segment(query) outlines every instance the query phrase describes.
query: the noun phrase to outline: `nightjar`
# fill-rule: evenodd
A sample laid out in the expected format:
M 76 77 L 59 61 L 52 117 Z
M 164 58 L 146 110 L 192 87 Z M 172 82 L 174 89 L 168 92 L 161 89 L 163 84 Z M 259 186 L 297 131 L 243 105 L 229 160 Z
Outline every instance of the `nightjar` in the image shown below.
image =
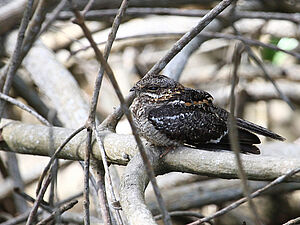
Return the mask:
M 208 93 L 202 90 L 197 90 L 185 87 L 178 82 L 163 75 L 157 75 L 145 78 L 137 82 L 131 91 L 135 91 L 136 96 L 131 106 L 132 114 L 140 134 L 148 141 L 155 146 L 165 146 L 170 147 L 174 146 L 187 145 L 207 149 L 219 149 L 230 150 L 229 131 L 229 121 L 228 123 L 229 112 L 213 104 L 213 97 Z M 282 141 L 284 138 L 265 128 L 240 118 L 236 118 L 238 133 L 238 137 L 242 152 L 247 152 L 255 154 L 260 154 L 259 149 L 254 145 L 260 143 L 260 139 L 254 133 Z

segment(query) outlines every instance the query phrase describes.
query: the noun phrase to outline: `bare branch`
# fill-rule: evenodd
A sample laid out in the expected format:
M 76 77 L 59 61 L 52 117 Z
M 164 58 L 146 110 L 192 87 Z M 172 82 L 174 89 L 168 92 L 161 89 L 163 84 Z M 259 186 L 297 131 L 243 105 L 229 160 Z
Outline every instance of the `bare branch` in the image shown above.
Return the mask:
M 108 166 L 106 154 L 103 145 L 101 138 L 100 133 L 95 124 L 94 125 L 93 129 L 95 132 L 97 143 L 98 144 L 101 155 L 102 160 L 104 169 L 108 177 L 108 186 L 111 193 L 112 198 L 113 202 L 116 202 L 117 200 L 114 191 L 112 183 L 112 180 Z M 114 210 L 116 211 L 117 219 L 119 224 L 123 224 L 123 222 L 120 214 L 118 210 Z M 98 167 L 92 166 L 96 169 L 96 173 L 99 177 L 100 176 L 100 174 L 98 175 L 100 169 Z M 99 178 L 98 178 L 98 180 L 102 180 Z M 95 161 L 94 164 L 96 163 Z
M 70 202 L 55 210 L 50 216 L 36 224 L 39 225 L 45 225 L 52 221 L 57 215 L 61 215 L 62 214 L 66 211 L 70 209 L 75 206 L 78 202 L 77 200 L 74 200 Z
M 168 171 L 178 171 L 228 179 L 237 178 L 237 168 L 234 161 L 234 153 L 226 151 L 209 151 L 196 149 L 185 147 L 179 147 L 174 150 L 169 152 L 163 159 L 162 163 Z M 3 119 L 0 125 L 2 128 L 0 146 L 1 150 L 9 151 L 13 151 L 17 153 L 49 156 L 49 141 L 47 136 L 49 127 L 40 125 L 30 125 L 10 120 Z M 290 170 L 296 168 L 300 165 L 299 154 L 296 150 L 299 147 L 295 144 L 277 143 L 278 149 L 284 149 L 288 152 L 284 158 L 282 154 L 270 156 L 264 155 L 251 155 L 241 154 L 246 174 L 249 180 L 272 180 L 280 176 L 285 174 Z M 121 165 L 126 165 L 133 156 L 138 153 L 137 145 L 133 136 L 117 134 L 107 131 L 100 132 L 106 152 L 108 161 L 114 163 Z M 84 160 L 84 146 L 86 135 L 85 133 L 80 133 L 69 142 L 65 147 L 57 156 L 59 158 L 77 160 Z M 53 127 L 54 148 L 58 148 L 74 130 L 63 128 Z M 101 160 L 100 150 L 94 143 L 92 153 L 95 159 Z M 296 175 L 286 180 L 300 182 L 300 175 Z M 261 152 L 264 153 L 267 146 L 261 145 Z M 271 152 L 276 153 L 276 151 Z
M 53 11 L 47 20 L 42 27 L 42 29 L 40 31 L 39 35 L 40 35 L 46 31 L 51 25 L 56 18 L 57 20 L 57 18 L 59 14 L 65 6 L 68 0 L 62 0 Z
M 121 205 L 124 212 L 130 224 L 135 225 L 145 224 L 146 225 L 157 225 L 150 211 L 146 205 L 144 199 L 144 191 L 149 181 L 146 170 L 145 166 L 142 159 L 139 155 L 132 158 L 126 167 L 126 171 L 122 177 L 121 183 L 120 200 Z M 149 159 L 154 169 L 158 169 L 159 154 L 152 152 L 152 154 L 149 154 Z M 148 151 L 152 151 L 149 148 Z
M 24 40 L 25 32 L 29 23 L 31 14 L 33 9 L 33 0 L 28 1 L 28 2 L 24 12 L 24 16 L 23 16 L 19 30 L 16 44 L 15 48 L 8 65 L 2 72 L 4 73 L 0 74 L 5 77 L 6 77 L 5 83 L 3 89 L 3 93 L 7 95 L 9 91 L 12 84 L 13 78 L 22 60 L 21 54 L 23 42 Z M 5 105 L 5 101 L 0 101 L 0 120 L 2 117 Z
M 84 223 L 85 225 L 89 225 L 90 223 L 90 213 L 89 209 L 90 203 L 89 196 L 90 190 L 89 186 L 90 172 L 89 173 L 90 167 L 90 159 L 92 148 L 92 131 L 91 127 L 87 127 L 87 134 L 85 150 L 84 159 L 84 167 L 83 165 L 84 172 L 84 199 L 83 203 L 84 213 Z M 103 218 L 106 219 L 106 217 Z M 107 224 L 110 225 L 110 223 Z
M 131 7 L 127 11 L 126 15 L 136 17 L 143 16 L 151 14 L 160 15 L 171 15 L 182 16 L 201 17 L 207 14 L 209 10 L 189 9 L 167 8 L 136 8 Z M 300 13 L 291 13 L 269 12 L 251 11 L 237 10 L 234 16 L 234 20 L 237 20 L 243 18 L 260 19 L 264 19 L 268 20 L 272 19 L 277 20 L 288 20 L 296 23 L 300 22 Z M 97 20 L 104 17 L 111 17 L 116 15 L 118 9 L 104 9 L 100 10 L 92 10 L 88 12 L 85 16 L 85 20 Z M 67 20 L 73 17 L 72 13 L 65 11 L 59 15 L 59 19 Z M 217 17 L 222 18 L 222 15 Z
M 230 5 L 233 0 L 223 0 L 201 19 L 199 23 L 190 31 L 185 34 L 182 38 L 178 40 L 163 58 L 157 62 L 145 76 L 150 76 L 154 74 L 158 74 L 174 57 L 179 52 L 197 35 L 219 14 L 227 7 Z
M 32 202 L 30 203 L 34 203 L 35 201 L 35 199 L 31 197 L 32 196 L 26 194 L 26 193 L 21 191 L 19 188 L 15 188 L 14 191 L 23 198 L 27 201 Z M 42 200 L 40 204 L 41 208 L 45 210 L 50 213 L 54 212 L 53 211 L 53 210 L 49 205 L 48 203 L 43 200 Z
M 300 220 L 300 217 L 298 217 L 296 218 L 291 220 L 283 224 L 284 225 L 294 225 L 299 224 Z
M 102 165 L 99 165 L 100 161 L 93 159 L 92 159 L 91 163 L 91 167 L 94 173 L 95 178 L 97 183 L 97 186 L 98 190 L 97 191 L 99 202 L 101 206 L 101 210 L 102 218 L 104 222 L 104 224 L 111 225 L 112 223 L 112 219 L 111 219 L 109 207 L 107 199 L 107 195 L 105 189 L 105 172 L 107 171 L 104 171 Z
M 85 160 L 86 165 L 85 176 L 85 202 L 88 202 L 88 182 L 87 178 L 89 174 L 88 170 L 89 161 L 90 151 L 87 151 L 90 149 L 91 143 L 92 130 L 94 129 L 97 135 L 96 123 L 95 119 L 96 115 L 96 109 L 103 76 L 104 72 L 104 67 L 102 66 L 99 72 L 96 80 L 89 112 L 88 121 L 87 119 L 86 125 L 88 129 L 87 150 L 86 149 Z M 104 175 L 99 174 L 101 173 L 98 166 L 96 162 L 92 169 L 95 170 L 95 175 L 97 180 L 98 188 L 98 196 L 102 205 L 101 210 L 103 220 L 105 224 L 110 224 L 112 223 L 107 202 L 105 190 L 104 179 Z M 121 19 L 128 5 L 128 1 L 124 0 L 115 19 L 106 45 L 104 58 L 107 61 L 112 45 L 121 22 Z M 111 178 L 109 172 L 104 149 L 102 143 L 101 139 L 97 136 L 97 140 L 100 148 L 104 166 L 105 171 L 108 176 L 110 181 L 109 183 L 112 196 L 115 196 L 112 186 Z M 89 224 L 89 219 L 88 211 L 89 209 L 87 204 L 85 204 L 85 211 L 86 213 L 85 218 L 86 224 Z M 84 9 L 82 16 L 87 12 L 92 5 L 93 1 L 89 1 L 88 5 Z M 122 220 L 119 212 L 116 212 L 118 220 L 120 224 Z M 80 17 L 80 13 L 77 13 L 77 19 L 79 15 Z
M 52 178 L 51 173 L 50 173 L 45 180 L 45 182 L 39 192 L 31 210 L 27 220 L 26 225 L 30 225 L 32 224 L 35 217 L 38 211 L 38 208 L 41 203 L 41 202 L 46 191 L 50 183 Z
M 30 211 L 28 211 L 19 215 L 14 218 L 11 219 L 7 221 L 2 223 L 1 225 L 14 225 L 19 224 L 26 221 L 29 215 Z M 42 212 L 42 210 L 38 210 L 37 214 L 40 215 Z
M 107 61 L 111 48 L 116 36 L 116 34 L 121 23 L 121 20 L 126 10 L 128 5 L 128 1 L 124 0 L 121 5 L 118 13 L 115 18 L 113 23 L 112 28 L 108 36 L 108 40 L 107 40 L 104 52 L 104 57 L 106 61 Z M 92 98 L 89 113 L 89 118 L 91 125 L 93 125 L 95 118 L 97 102 L 98 102 L 99 93 L 101 86 L 104 73 L 104 68 L 105 67 L 101 66 L 96 80 Z M 112 123 L 108 123 L 106 124 L 110 124 Z
M 73 138 L 79 133 L 86 128 L 83 126 L 77 129 L 68 136 L 64 141 L 51 156 L 51 157 L 48 163 L 45 167 L 40 177 L 37 188 L 37 193 L 39 192 L 42 185 L 43 180 L 47 173 L 51 170 L 55 160 L 60 153 L 63 149 L 72 139 Z
M 50 9 L 58 3 L 58 0 L 41 0 L 40 2 L 39 0 L 37 7 L 29 25 L 25 35 L 26 35 L 22 46 L 21 59 L 22 61 L 28 52 L 31 48 L 33 44 L 36 40 L 41 29 L 42 25 L 42 24 L 45 20 L 46 16 Z
M 179 171 L 199 174 L 209 176 L 215 176 L 226 179 L 237 178 L 238 169 L 235 163 L 235 158 L 233 152 L 219 151 L 200 151 L 197 149 L 193 149 L 182 147 L 180 147 L 175 150 L 170 152 L 164 157 L 164 162 L 167 168 L 172 171 Z M 249 180 L 273 180 L 280 176 L 285 174 L 290 170 L 298 167 L 293 160 L 294 156 L 288 157 L 283 160 L 279 160 L 281 156 L 276 156 L 250 155 L 242 154 L 241 157 L 246 175 Z M 297 175 L 296 175 L 288 179 L 289 181 L 296 180 Z M 261 146 L 261 150 L 263 153 L 263 146 Z M 201 158 L 201 162 L 197 161 Z M 282 146 L 278 148 L 284 147 Z
M 276 45 L 264 43 L 260 41 L 248 38 L 240 35 L 236 35 L 217 32 L 206 31 L 202 31 L 198 36 L 202 36 L 208 38 L 222 38 L 230 40 L 239 40 L 249 45 L 253 46 L 257 46 L 265 48 L 268 48 L 276 51 L 280 51 L 293 56 L 297 58 L 298 59 L 300 59 L 300 54 L 294 51 L 290 51 L 277 47 Z M 183 35 L 184 35 L 184 33 L 178 32 L 168 32 L 164 33 L 152 33 L 142 34 L 132 35 L 116 38 L 115 41 L 121 41 L 130 39 L 134 39 L 139 38 L 137 39 L 154 38 L 165 38 L 170 36 L 171 37 L 179 37 Z M 74 55 L 91 47 L 92 46 L 86 46 L 75 51 L 71 52 L 71 55 Z M 106 43 L 106 41 L 102 41 L 97 43 L 97 45 L 101 45 Z
M 24 66 L 29 73 L 32 79 L 42 93 L 46 95 L 50 100 L 54 107 L 57 111 L 58 117 L 65 127 L 74 128 L 78 128 L 84 124 L 88 115 L 88 105 L 84 99 L 81 91 L 76 81 L 70 72 L 60 63 L 56 59 L 54 53 L 38 41 L 32 48 L 23 62 Z M 12 50 L 12 47 L 15 41 L 15 34 L 9 35 L 6 44 L 9 54 Z M 39 62 L 35 61 L 38 57 Z
M 73 8 L 73 11 L 77 19 L 77 23 L 82 29 L 85 35 L 89 41 L 95 52 L 98 61 L 104 68 L 112 84 L 119 99 L 121 103 L 121 107 L 128 120 L 132 130 L 134 136 L 138 146 L 138 148 L 145 164 L 147 169 L 148 175 L 150 179 L 157 197 L 164 219 L 165 224 L 171 224 L 171 220 L 163 203 L 163 199 L 157 186 L 155 176 L 150 162 L 149 161 L 145 152 L 143 144 L 139 136 L 136 128 L 133 121 L 132 116 L 130 112 L 123 96 L 121 92 L 118 84 L 115 79 L 114 73 L 106 61 L 101 52 L 98 48 L 94 40 L 93 39 L 89 30 L 86 26 L 83 18 L 81 14 L 77 10 Z
M 85 18 L 85 14 L 89 11 L 92 6 L 94 2 L 94 0 L 89 0 L 89 1 L 86 5 L 83 11 L 82 10 L 82 14 Z
M 26 111 L 33 115 L 35 117 L 42 123 L 48 126 L 50 126 L 49 122 L 44 118 L 36 112 L 36 111 L 22 103 L 23 102 L 18 101 L 15 99 L 11 97 L 0 92 L 0 97 L 1 99 L 6 101 Z
M 29 1 L 23 0 L 17 0 L 15 1 L 11 1 L 7 2 L 7 4 L 1 6 L 0 9 L 0 25 L 1 29 L 0 34 L 2 35 L 8 31 L 17 24 L 20 23 L 21 20 L 24 13 L 26 9 L 27 3 Z
M 229 125 L 230 123 L 229 134 L 230 144 L 232 149 L 234 152 L 236 161 L 238 168 L 238 175 L 241 180 L 244 196 L 246 197 L 250 207 L 252 213 L 255 220 L 256 224 L 262 224 L 262 223 L 258 215 L 257 210 L 250 196 L 249 188 L 247 182 L 247 178 L 244 169 L 242 161 L 240 155 L 241 149 L 240 151 L 240 146 L 238 138 L 238 131 L 236 121 L 236 119 L 234 115 L 235 107 L 235 88 L 238 82 L 238 75 L 237 73 L 239 65 L 241 60 L 241 56 L 244 50 L 244 45 L 241 43 L 237 43 L 233 59 L 234 67 L 232 79 L 230 99 L 230 108 Z
M 288 178 L 294 175 L 300 171 L 299 167 L 298 169 L 294 169 L 283 175 L 279 177 L 267 185 L 260 189 L 252 193 L 250 196 L 252 198 L 259 196 L 262 193 L 274 186 L 285 181 Z M 236 208 L 243 203 L 247 201 L 247 198 L 243 198 L 233 203 L 219 211 L 214 214 L 210 216 L 199 220 L 189 224 L 190 225 L 195 225 L 200 224 L 204 222 L 208 221 L 216 217 L 220 216 L 233 209 Z
M 170 212 L 175 211 L 179 211 L 188 210 L 196 208 L 200 208 L 204 206 L 213 204 L 217 205 L 222 204 L 236 200 L 243 197 L 243 192 L 242 188 L 240 184 L 240 180 L 210 179 L 210 180 L 195 182 L 190 184 L 186 184 L 176 187 L 171 187 L 162 191 L 167 207 Z M 282 183 L 274 187 L 263 193 L 263 195 L 271 195 L 282 194 L 292 192 L 300 188 L 300 183 Z M 150 195 L 146 192 L 146 202 L 153 215 L 159 215 L 159 209 L 152 194 Z M 264 181 L 248 181 L 249 186 L 252 191 L 255 191 L 265 186 L 268 183 Z
M 103 148 L 103 144 L 97 129 L 96 124 L 95 118 L 96 110 L 97 103 L 103 77 L 104 73 L 104 68 L 105 67 L 101 66 L 95 84 L 90 111 L 89 121 L 92 127 L 91 128 L 95 131 L 96 135 L 96 139 L 98 143 L 102 159 L 104 170 L 108 177 L 108 185 L 114 202 L 116 199 L 112 184 L 112 181 L 107 162 L 106 157 L 105 149 Z M 121 23 L 121 20 L 128 6 L 128 0 L 123 0 L 117 15 L 116 16 L 112 25 L 112 28 L 108 37 L 104 52 L 104 57 L 106 61 L 107 61 L 111 48 L 116 36 L 117 31 Z M 104 176 L 105 175 L 101 176 L 99 166 L 93 166 L 96 171 L 95 175 L 97 179 L 100 186 L 98 191 L 100 200 L 102 203 L 103 207 L 102 211 L 103 217 L 107 224 L 111 224 L 111 220 L 109 212 L 109 208 L 107 202 L 106 194 L 105 193 Z M 118 210 L 115 210 L 116 216 L 117 216 L 117 220 L 119 224 L 123 224 L 121 216 Z M 86 6 L 84 12 L 86 12 L 88 6 Z M 115 118 L 110 121 L 112 121 L 117 117 L 113 117 Z M 92 1 L 89 2 L 92 4 Z
M 254 53 L 250 47 L 246 45 L 246 49 L 249 55 L 254 61 L 261 69 L 263 72 L 266 79 L 270 81 L 284 102 L 285 101 L 291 108 L 291 109 L 295 110 L 295 108 L 289 99 L 280 89 L 277 84 L 270 76 L 264 67 L 263 63 L 261 61 Z M 234 25 L 232 27 L 234 28 L 235 32 L 239 34 L 240 35 L 239 31 L 236 29 Z
M 30 86 L 24 79 L 20 77 L 20 74 L 16 74 L 14 77 L 13 84 L 14 91 L 16 92 L 17 96 L 19 96 L 23 98 L 28 104 L 31 107 L 35 110 L 42 116 L 47 119 L 49 113 L 52 109 L 47 106 L 41 99 L 40 97 L 35 90 L 32 90 Z M 59 120 L 56 114 L 53 120 L 53 125 L 58 126 L 62 126 L 61 122 Z
M 173 211 L 168 213 L 170 213 L 170 216 L 184 216 L 195 217 L 202 218 L 204 217 L 201 213 L 197 212 L 187 211 Z M 161 219 L 161 215 L 158 215 L 154 217 L 156 219 L 154 220 L 158 220 Z

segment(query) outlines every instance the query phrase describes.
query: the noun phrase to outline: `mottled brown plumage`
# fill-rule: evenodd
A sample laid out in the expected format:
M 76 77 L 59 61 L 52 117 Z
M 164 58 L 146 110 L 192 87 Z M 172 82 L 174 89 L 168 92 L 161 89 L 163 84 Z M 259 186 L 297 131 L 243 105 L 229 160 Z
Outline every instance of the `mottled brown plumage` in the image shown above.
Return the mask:
M 134 120 L 138 128 L 141 135 L 151 143 L 157 146 L 178 146 L 183 144 L 198 147 L 210 149 L 221 149 L 230 150 L 230 145 L 228 135 L 228 118 L 229 114 L 226 110 L 214 105 L 212 96 L 208 93 L 204 91 L 187 88 L 175 81 L 163 75 L 157 75 L 152 77 L 140 80 L 131 90 L 136 92 L 136 97 L 133 102 L 131 108 Z M 260 126 L 239 118 L 237 118 L 237 123 L 240 143 L 242 152 L 248 152 L 256 154 L 260 153 L 258 148 L 253 144 L 259 144 L 260 140 L 254 133 L 262 135 L 282 141 L 284 138 Z

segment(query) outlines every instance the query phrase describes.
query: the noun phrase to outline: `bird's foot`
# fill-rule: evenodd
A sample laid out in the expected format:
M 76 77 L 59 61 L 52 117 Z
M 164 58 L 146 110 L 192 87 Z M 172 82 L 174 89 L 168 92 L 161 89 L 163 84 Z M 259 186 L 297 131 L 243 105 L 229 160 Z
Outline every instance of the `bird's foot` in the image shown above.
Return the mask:
M 175 149 L 175 147 L 171 146 L 167 147 L 165 147 L 163 152 L 160 154 L 159 158 L 162 158 L 170 152 L 170 151 Z

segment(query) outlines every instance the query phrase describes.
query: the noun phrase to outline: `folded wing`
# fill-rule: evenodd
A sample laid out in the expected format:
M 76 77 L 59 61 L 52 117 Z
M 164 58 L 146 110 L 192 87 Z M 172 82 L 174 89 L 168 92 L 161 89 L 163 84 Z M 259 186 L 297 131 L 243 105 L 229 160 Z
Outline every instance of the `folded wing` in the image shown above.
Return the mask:
M 148 120 L 149 119 L 156 129 L 165 134 L 168 138 L 181 141 L 184 144 L 195 146 L 200 148 L 219 149 L 230 150 L 230 143 L 228 135 L 227 118 L 228 118 L 227 111 L 217 112 L 219 111 L 206 104 L 185 106 L 187 105 L 180 103 L 169 104 L 153 109 L 149 112 Z M 239 136 L 239 141 L 243 152 L 250 152 L 255 154 L 259 154 L 259 149 L 252 144 L 259 144 L 260 142 L 259 138 L 254 134 L 243 128 L 238 128 Z

